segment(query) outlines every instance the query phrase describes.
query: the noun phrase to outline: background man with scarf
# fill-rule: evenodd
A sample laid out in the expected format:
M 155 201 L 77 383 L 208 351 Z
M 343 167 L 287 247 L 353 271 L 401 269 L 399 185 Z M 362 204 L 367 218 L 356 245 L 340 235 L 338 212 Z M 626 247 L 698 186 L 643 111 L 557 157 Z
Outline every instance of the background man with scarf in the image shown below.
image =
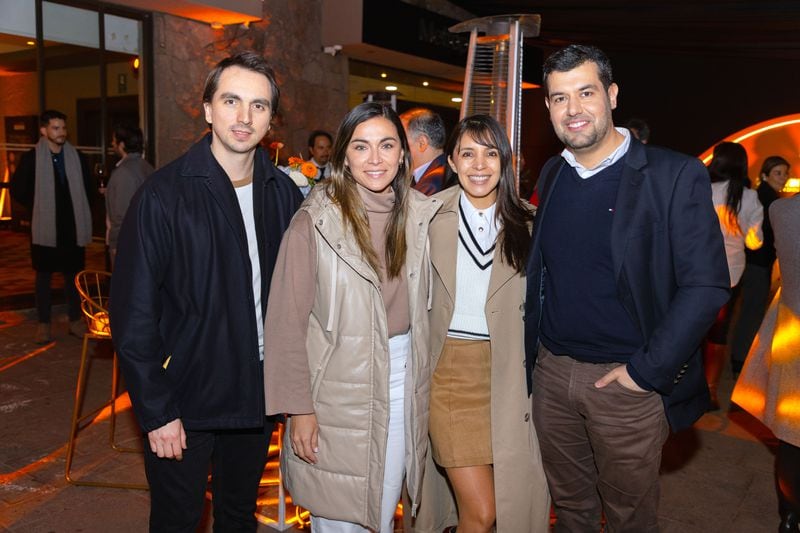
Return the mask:
M 70 323 L 68 332 L 82 338 L 83 332 L 79 299 L 73 280 L 76 273 L 85 268 L 85 247 L 91 240 L 92 221 L 89 200 L 91 180 L 86 159 L 67 140 L 66 116 L 57 110 L 45 110 L 40 117 L 40 139 L 36 147 L 23 155 L 12 179 L 11 195 L 31 212 L 31 251 L 33 268 L 36 272 L 35 288 L 38 323 L 35 341 L 43 345 L 51 340 L 51 280 L 53 272 L 62 272 L 64 279 L 64 289 Z

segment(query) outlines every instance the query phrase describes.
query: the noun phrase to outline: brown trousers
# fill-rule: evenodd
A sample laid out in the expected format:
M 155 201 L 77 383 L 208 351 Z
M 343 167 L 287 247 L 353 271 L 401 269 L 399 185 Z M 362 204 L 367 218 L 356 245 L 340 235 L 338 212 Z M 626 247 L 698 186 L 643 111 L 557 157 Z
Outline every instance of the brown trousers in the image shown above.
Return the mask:
M 583 363 L 566 356 L 556 356 L 541 345 L 534 372 L 533 414 L 546 474 L 557 517 L 555 532 L 600 532 L 601 510 L 606 514 L 606 533 L 646 533 L 658 531 L 659 472 L 662 448 L 669 432 L 660 395 L 654 392 L 638 392 L 627 389 L 616 381 L 601 389 L 595 388 L 594 383 L 620 363 L 600 364 Z

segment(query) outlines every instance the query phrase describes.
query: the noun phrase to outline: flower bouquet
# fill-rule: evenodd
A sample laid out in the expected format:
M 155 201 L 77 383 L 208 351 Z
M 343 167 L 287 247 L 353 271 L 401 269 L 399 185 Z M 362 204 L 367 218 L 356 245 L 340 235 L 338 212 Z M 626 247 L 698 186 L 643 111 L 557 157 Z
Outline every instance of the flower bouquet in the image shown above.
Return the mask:
M 287 174 L 300 189 L 303 195 L 307 196 L 311 189 L 316 183 L 314 179 L 318 172 L 318 167 L 310 161 L 306 161 L 299 157 L 288 157 L 288 165 L 277 167 Z M 283 147 L 283 143 L 275 142 L 271 146 L 275 151 L 275 161 L 277 166 L 279 149 Z

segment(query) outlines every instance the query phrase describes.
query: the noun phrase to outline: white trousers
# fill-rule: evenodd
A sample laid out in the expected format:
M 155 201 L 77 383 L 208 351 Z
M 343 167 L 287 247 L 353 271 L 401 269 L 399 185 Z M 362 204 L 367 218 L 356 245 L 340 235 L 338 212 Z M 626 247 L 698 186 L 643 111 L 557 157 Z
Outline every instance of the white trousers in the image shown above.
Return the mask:
M 390 387 L 389 396 L 390 406 L 386 461 L 384 468 L 383 487 L 381 506 L 381 524 L 379 533 L 392 533 L 394 525 L 394 514 L 401 495 L 404 476 L 405 441 L 404 420 L 404 391 L 407 361 L 410 348 L 410 333 L 389 338 L 390 366 Z M 372 531 L 356 523 L 328 519 L 311 515 L 312 533 L 366 533 Z

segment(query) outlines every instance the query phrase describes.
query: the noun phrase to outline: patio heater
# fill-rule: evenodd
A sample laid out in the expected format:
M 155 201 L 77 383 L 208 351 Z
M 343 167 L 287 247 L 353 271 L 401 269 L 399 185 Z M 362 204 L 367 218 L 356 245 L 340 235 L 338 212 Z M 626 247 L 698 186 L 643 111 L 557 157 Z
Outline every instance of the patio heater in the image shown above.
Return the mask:
M 470 32 L 470 37 L 460 116 L 462 118 L 475 114 L 489 114 L 505 127 L 515 159 L 515 173 L 518 182 L 520 166 L 517 161 L 520 151 L 521 101 L 522 80 L 523 37 L 538 37 L 542 18 L 535 14 L 512 14 L 477 18 L 465 21 L 450 27 L 449 31 L 455 33 Z

